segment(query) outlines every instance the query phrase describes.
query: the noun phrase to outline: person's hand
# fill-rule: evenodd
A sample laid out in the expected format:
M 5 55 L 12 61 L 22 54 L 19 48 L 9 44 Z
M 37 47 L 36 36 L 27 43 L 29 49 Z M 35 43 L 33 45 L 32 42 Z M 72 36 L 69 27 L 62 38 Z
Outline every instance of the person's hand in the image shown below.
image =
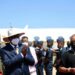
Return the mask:
M 63 67 L 59 67 L 59 72 L 63 73 L 67 73 L 67 68 Z
M 3 74 L 0 70 L 0 75 L 4 75 Z
M 70 71 L 71 73 L 75 74 L 75 68 L 71 68 Z
M 59 72 L 64 73 L 69 73 L 71 69 L 71 68 L 59 67 Z
M 67 68 L 67 71 L 70 72 L 71 72 L 71 67 Z
M 27 46 L 23 46 L 22 51 L 22 53 L 25 57 L 26 53 Z

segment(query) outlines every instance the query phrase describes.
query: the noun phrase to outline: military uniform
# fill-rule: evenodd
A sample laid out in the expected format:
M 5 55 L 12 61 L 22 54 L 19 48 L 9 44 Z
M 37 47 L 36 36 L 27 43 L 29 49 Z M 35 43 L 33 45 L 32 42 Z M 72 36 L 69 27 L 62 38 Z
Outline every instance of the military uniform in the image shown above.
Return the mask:
M 58 37 L 57 42 L 58 43 L 63 43 L 63 46 L 61 46 L 59 47 L 58 45 L 58 49 L 56 51 L 56 58 L 54 63 L 54 67 L 55 66 L 57 70 L 56 75 L 60 75 L 58 70 L 59 64 L 61 60 L 61 58 L 66 51 L 67 53 L 66 47 L 64 47 L 64 39 L 63 37 Z
M 36 65 L 37 73 L 37 75 L 44 75 L 43 70 L 44 65 L 43 64 L 43 48 L 39 48 L 39 46 L 36 50 L 36 51 L 38 62 Z M 42 44 L 42 42 L 38 41 L 38 45 Z
M 53 52 L 52 45 L 50 48 L 49 46 L 46 52 L 45 63 L 44 62 L 45 67 L 46 75 L 52 75 L 53 63 L 52 64 L 53 58 Z M 49 43 L 53 43 L 53 39 L 51 37 L 47 37 L 47 42 Z

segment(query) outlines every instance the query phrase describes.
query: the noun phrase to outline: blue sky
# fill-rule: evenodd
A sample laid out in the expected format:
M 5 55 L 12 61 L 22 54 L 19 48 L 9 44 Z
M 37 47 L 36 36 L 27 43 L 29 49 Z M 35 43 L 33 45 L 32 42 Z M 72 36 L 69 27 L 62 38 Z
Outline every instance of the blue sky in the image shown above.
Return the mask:
M 0 28 L 6 28 L 11 26 L 20 28 L 24 28 L 26 26 L 24 25 L 29 25 L 29 28 L 50 28 L 48 27 L 52 28 L 50 27 L 55 28 L 59 28 L 57 27 L 62 28 L 60 27 L 67 28 L 74 28 L 75 26 L 75 0 L 0 0 Z

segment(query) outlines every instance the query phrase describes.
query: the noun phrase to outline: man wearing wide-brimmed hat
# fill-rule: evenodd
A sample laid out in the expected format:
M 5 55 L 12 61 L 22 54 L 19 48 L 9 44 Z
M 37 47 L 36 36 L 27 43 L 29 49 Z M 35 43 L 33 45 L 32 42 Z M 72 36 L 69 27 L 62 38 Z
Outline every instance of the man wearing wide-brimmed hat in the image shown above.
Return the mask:
M 18 45 L 20 40 L 19 39 L 20 36 L 24 34 L 25 33 L 19 33 L 17 34 L 9 35 L 9 36 L 2 39 L 6 42 L 10 42 L 8 43 L 7 43 L 5 47 L 0 50 L 0 55 L 1 55 L 4 66 L 5 66 L 4 75 L 29 75 L 28 65 L 34 65 L 34 60 L 28 48 L 29 47 L 24 46 L 20 47 Z

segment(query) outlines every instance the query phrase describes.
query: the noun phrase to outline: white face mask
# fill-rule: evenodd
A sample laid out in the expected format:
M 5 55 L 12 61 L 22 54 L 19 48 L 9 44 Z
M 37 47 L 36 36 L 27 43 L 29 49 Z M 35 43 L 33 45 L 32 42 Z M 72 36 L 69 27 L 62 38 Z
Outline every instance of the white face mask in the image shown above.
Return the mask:
M 25 43 L 21 43 L 24 45 L 28 46 L 28 42 L 23 42 Z
M 13 43 L 11 44 L 18 45 L 19 42 L 19 38 L 15 38 L 14 40 L 13 38 L 11 42 Z

